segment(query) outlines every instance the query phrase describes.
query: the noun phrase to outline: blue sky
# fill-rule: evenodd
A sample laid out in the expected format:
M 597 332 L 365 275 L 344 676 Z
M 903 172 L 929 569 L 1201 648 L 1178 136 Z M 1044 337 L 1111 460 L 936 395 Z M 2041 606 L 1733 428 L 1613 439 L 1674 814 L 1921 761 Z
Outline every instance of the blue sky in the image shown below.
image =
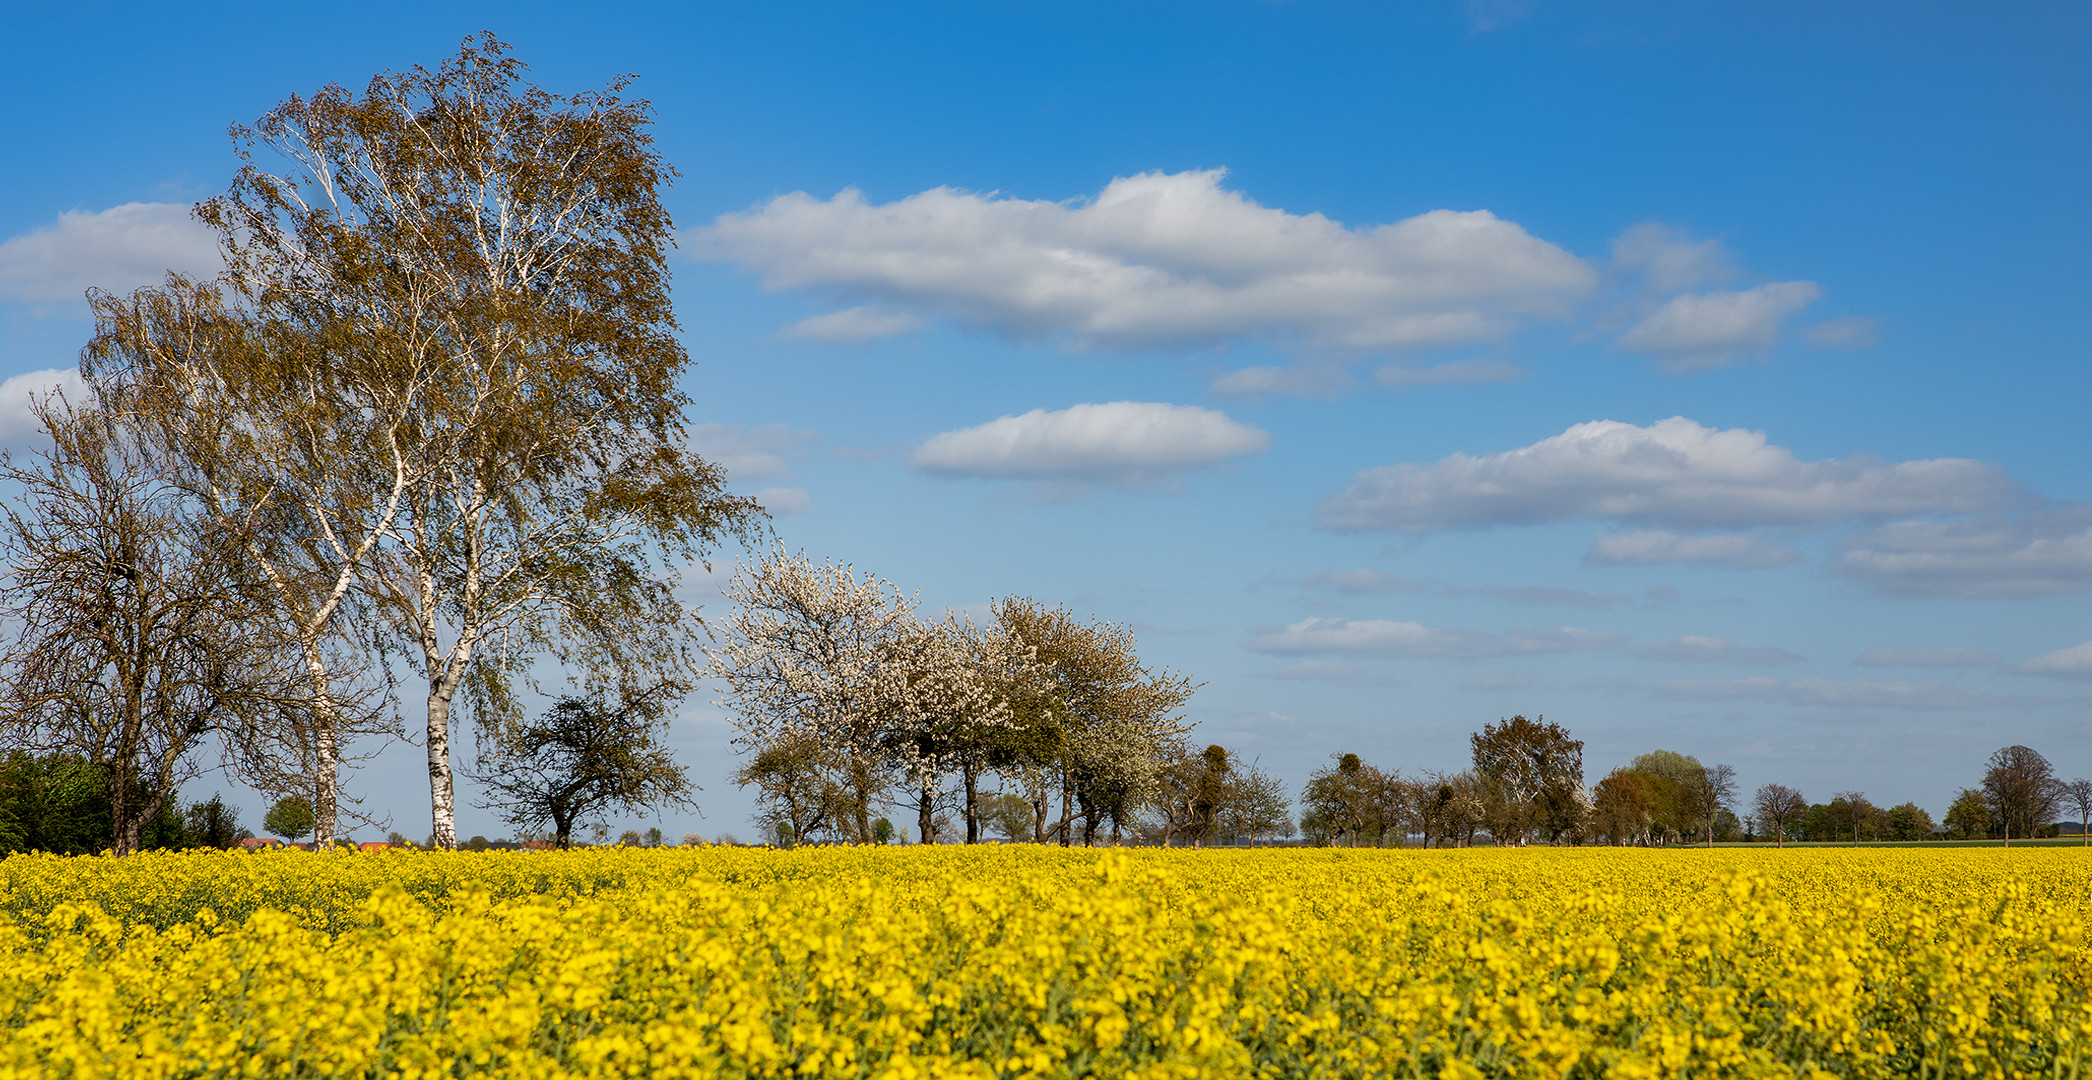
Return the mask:
M 693 357 L 694 437 L 771 502 L 785 543 L 882 574 L 937 608 L 981 611 L 992 596 L 1021 593 L 1138 627 L 1145 656 L 1205 682 L 1191 707 L 1200 731 L 1297 782 L 1334 751 L 1407 770 L 1461 766 L 1469 730 L 1512 713 L 1542 713 L 1585 738 L 1588 778 L 1659 746 L 1736 766 L 1742 779 L 1944 808 L 1996 747 L 2023 741 L 2070 775 L 2090 773 L 2092 526 L 2086 320 L 2092 13 L 2077 5 L 922 4 L 393 7 L 287 14 L 234 6 L 10 5 L 0 52 L 0 116 L 14 166 L 0 174 L 0 370 L 0 433 L 20 445 L 19 402 L 86 339 L 80 287 L 134 286 L 199 255 L 178 207 L 222 189 L 234 166 L 224 130 L 293 93 L 449 56 L 466 33 L 492 28 L 551 90 L 581 91 L 628 71 L 659 110 L 658 145 L 684 175 L 667 197 L 682 230 L 675 296 Z M 678 719 L 677 739 L 705 791 L 705 816 L 663 818 L 664 828 L 750 833 L 723 722 L 700 694 Z M 417 751 L 393 746 L 350 781 L 407 833 L 426 831 Z M 491 816 L 468 810 L 461 831 L 495 833 Z

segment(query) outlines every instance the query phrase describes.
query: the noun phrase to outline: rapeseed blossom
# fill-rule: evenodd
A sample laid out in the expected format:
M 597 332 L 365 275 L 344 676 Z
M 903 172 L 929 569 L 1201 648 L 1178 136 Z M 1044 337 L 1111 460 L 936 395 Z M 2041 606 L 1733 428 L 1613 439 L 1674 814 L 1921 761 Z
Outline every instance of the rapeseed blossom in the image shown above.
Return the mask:
M 613 849 L 554 854 L 149 854 L 120 860 L 17 856 L 0 861 L 0 1077 L 387 1076 L 1071 1077 L 2076 1076 L 2092 1026 L 2083 934 L 2092 857 L 2069 850 L 1073 851 L 1024 845 L 993 848 Z

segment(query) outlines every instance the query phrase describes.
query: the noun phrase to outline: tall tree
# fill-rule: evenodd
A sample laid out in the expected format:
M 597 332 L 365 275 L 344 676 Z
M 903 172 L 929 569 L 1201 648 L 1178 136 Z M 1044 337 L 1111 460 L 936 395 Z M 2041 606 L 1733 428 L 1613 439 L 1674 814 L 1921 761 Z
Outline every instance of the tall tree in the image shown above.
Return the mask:
M 182 781 L 197 771 L 196 752 L 205 740 L 227 726 L 293 707 L 268 621 L 253 619 L 257 598 L 242 589 L 236 546 L 165 473 L 125 416 L 102 406 L 74 410 L 58 399 L 31 405 L 52 442 L 27 463 L 0 454 L 0 477 L 21 489 L 0 511 L 0 556 L 8 567 L 0 614 L 14 638 L 0 662 L 0 726 L 12 747 L 79 756 L 105 787 L 112 820 L 111 850 L 122 856 L 138 850 L 144 825 L 162 811 Z
M 207 205 L 206 216 L 229 240 L 234 264 L 270 268 L 263 276 L 304 291 L 312 326 L 352 348 L 384 353 L 383 365 L 414 386 L 394 389 L 401 415 L 381 417 L 382 438 L 358 430 L 337 449 L 358 459 L 342 467 L 362 477 L 404 479 L 397 510 L 363 561 L 361 584 L 426 685 L 426 745 L 435 844 L 455 846 L 452 746 L 460 703 L 497 734 L 521 723 L 518 685 L 543 658 L 580 670 L 597 687 L 674 677 L 687 663 L 691 628 L 673 597 L 674 565 L 747 528 L 760 512 L 752 500 L 725 495 L 721 470 L 682 449 L 684 349 L 676 338 L 665 259 L 674 232 L 658 194 L 675 174 L 652 149 L 648 103 L 621 97 L 627 79 L 596 92 L 560 97 L 529 84 L 505 44 L 483 35 L 438 68 L 377 75 L 360 95 L 337 85 L 287 100 L 238 135 L 250 160 L 230 194 Z M 287 167 L 273 174 L 251 162 L 254 148 L 271 150 Z
M 2014 745 L 1999 749 L 1988 759 L 1982 790 L 1994 824 L 2001 828 L 2007 847 L 2013 837 L 2031 838 L 2037 828 L 2054 816 L 2063 799 L 2063 792 L 2047 759 L 2027 746 Z

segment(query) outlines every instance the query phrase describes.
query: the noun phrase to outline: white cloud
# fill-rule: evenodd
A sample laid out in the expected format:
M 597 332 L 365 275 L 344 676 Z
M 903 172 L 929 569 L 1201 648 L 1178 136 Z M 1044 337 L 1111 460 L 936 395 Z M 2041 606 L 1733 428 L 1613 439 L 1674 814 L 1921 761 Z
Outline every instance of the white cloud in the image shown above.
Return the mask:
M 1455 361 L 1422 368 L 1413 368 L 1390 364 L 1376 371 L 1375 379 L 1381 386 L 1400 391 L 1412 388 L 1457 385 L 1473 385 L 1516 381 L 1528 373 L 1525 369 L 1513 364 L 1497 361 Z
M 921 319 L 909 313 L 884 310 L 870 305 L 861 305 L 836 312 L 810 317 L 788 326 L 780 332 L 780 338 L 815 341 L 831 344 L 856 345 L 910 332 L 920 327 Z
M 2083 592 L 2092 589 L 2092 502 L 2018 515 L 1995 515 L 1957 522 L 1913 521 L 1894 522 L 1855 537 L 1834 565 L 1839 572 L 1865 581 L 1888 594 L 1918 597 L 1985 597 L 2030 598 Z
M 1677 638 L 1629 649 L 1629 653 L 1643 658 L 1671 662 L 1717 663 L 1748 666 L 1775 666 L 1802 662 L 1805 658 L 1788 650 L 1767 646 L 1742 646 L 1727 638 L 1686 635 Z
M 1870 348 L 1878 343 L 1880 320 L 1868 317 L 1850 316 L 1832 320 L 1806 328 L 1802 333 L 1804 338 L 1811 344 L 1821 348 L 1856 349 Z
M 1296 366 L 1256 366 L 1225 373 L 1212 381 L 1209 387 L 1217 394 L 1236 397 L 1257 397 L 1272 395 L 1325 399 L 1334 398 L 1354 388 L 1356 381 L 1347 370 L 1334 365 L 1300 365 Z
M 1352 486 L 1322 503 L 1318 521 L 1325 529 L 1427 531 L 1599 519 L 1690 529 L 1818 524 L 1837 520 L 1913 513 L 1978 511 L 2001 508 L 2022 497 L 2017 486 L 1987 464 L 1967 459 L 1932 459 L 1892 464 L 1866 457 L 1804 463 L 1756 430 L 1707 428 L 1680 416 L 1643 427 L 1608 420 L 1584 423 L 1524 448 L 1480 457 L 1457 453 L 1427 467 L 1410 464 L 1377 467 L 1358 473 Z
M 1654 693 L 1661 699 L 1685 701 L 1725 701 L 1754 700 L 1811 708 L 1887 708 L 1917 711 L 1959 711 L 2002 708 L 2027 709 L 2067 703 L 2069 699 L 1986 694 L 1943 683 L 1879 682 L 1864 680 L 1841 682 L 1816 677 L 1782 682 L 1766 675 L 1739 679 L 1705 680 L 1674 680 L 1655 684 Z
M 2001 666 L 2002 662 L 1997 656 L 1985 651 L 1961 647 L 1953 647 L 1922 649 L 1900 649 L 1885 647 L 1869 648 L 1853 661 L 1856 666 L 1879 667 L 1944 667 L 1981 668 Z
M 1667 369 L 1675 371 L 1705 370 L 1733 363 L 1741 353 L 1762 349 L 1773 344 L 1786 317 L 1817 299 L 1822 291 L 1814 282 L 1796 281 L 1768 284 L 1741 291 L 1721 291 L 1674 297 L 1624 333 L 1615 343 L 1625 350 L 1658 356 Z
M 753 497 L 772 516 L 782 516 L 806 513 L 810 508 L 810 497 L 803 489 L 784 487 L 771 487 L 757 491 Z
M 1667 294 L 1680 292 L 1732 279 L 1737 273 L 1731 256 L 1717 238 L 1693 242 L 1684 231 L 1653 222 L 1632 226 L 1611 242 L 1611 255 L 1614 268 L 1639 275 L 1647 291 Z
M 1531 688 L 1534 684 L 1534 674 L 1528 671 L 1515 671 L 1473 676 L 1461 682 L 1460 688 L 1469 691 L 1519 690 Z
M 1651 565 L 1669 563 L 1682 563 L 1750 569 L 1786 566 L 1799 562 L 1804 558 L 1799 550 L 1755 537 L 1733 534 L 1690 536 L 1662 530 L 1640 530 L 1622 534 L 1602 534 L 1595 538 L 1583 561 L 1595 565 Z
M 1346 348 L 1435 346 L 1501 339 L 1531 319 L 1558 317 L 1594 284 L 1596 274 L 1575 256 L 1486 211 L 1435 210 L 1391 224 L 1348 227 L 1316 213 L 1302 215 L 1264 206 L 1222 186 L 1223 170 L 1121 176 L 1087 201 L 1049 202 L 939 188 L 877 206 L 853 188 L 824 201 L 802 192 L 778 196 L 745 212 L 722 216 L 690 238 L 699 257 L 738 263 L 774 289 L 812 289 L 930 312 L 1020 338 L 1065 335 L 1079 346 L 1105 348 L 1208 345 L 1245 337 L 1272 336 Z
M 1099 404 L 1081 404 L 1055 412 L 1041 409 L 930 437 L 910 459 L 920 469 L 945 475 L 1025 480 L 1131 483 L 1151 482 L 1173 472 L 1214 464 L 1232 457 L 1259 452 L 1269 445 L 1269 435 L 1260 429 L 1231 420 L 1221 412 L 1193 406 L 1124 401 Z
M 1499 656 L 1608 650 L 1621 644 L 1620 635 L 1573 627 L 1514 627 L 1501 634 L 1451 628 L 1430 628 L 1414 622 L 1328 618 L 1310 618 L 1253 637 L 1248 646 L 1255 651 L 1279 654 L 1342 654 L 1469 659 Z
M 71 210 L 60 214 L 56 222 L 0 242 L 0 299 L 30 303 L 80 300 L 91 286 L 121 293 L 160 282 L 171 268 L 200 278 L 217 274 L 222 267 L 213 234 L 191 218 L 187 204 L 129 203 L 96 212 Z
M 77 369 L 47 369 L 13 376 L 0 383 L 0 448 L 20 448 L 41 437 L 41 425 L 31 411 L 32 398 L 45 396 L 55 390 L 62 391 L 74 402 L 81 402 L 83 385 Z
M 738 482 L 778 479 L 791 475 L 788 460 L 804 456 L 806 449 L 820 437 L 816 432 L 793 428 L 781 423 L 757 426 L 704 423 L 690 428 L 686 437 L 690 448 L 706 459 L 725 468 L 731 480 Z
M 2083 681 L 2092 679 L 2092 640 L 2032 658 L 2016 666 L 2015 670 L 2028 674 Z

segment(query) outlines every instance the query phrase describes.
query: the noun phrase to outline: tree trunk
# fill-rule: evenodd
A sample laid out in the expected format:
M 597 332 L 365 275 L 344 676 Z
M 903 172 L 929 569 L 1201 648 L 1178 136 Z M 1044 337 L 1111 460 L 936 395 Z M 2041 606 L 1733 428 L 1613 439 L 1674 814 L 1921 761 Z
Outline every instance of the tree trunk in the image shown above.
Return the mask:
M 1072 777 L 1064 777 L 1062 795 L 1062 813 L 1058 826 L 1060 847 L 1070 847 L 1072 842 L 1072 823 L 1074 818 Z
M 444 687 L 441 680 L 432 682 L 427 704 L 428 714 L 426 744 L 432 807 L 433 845 L 440 850 L 452 850 L 456 844 L 454 816 L 454 785 L 451 767 L 449 739 L 449 713 L 454 686 Z
M 934 833 L 934 799 L 932 790 L 927 784 L 920 789 L 918 808 L 918 826 L 921 843 L 927 845 L 934 844 L 936 840 Z
M 969 845 L 980 843 L 980 835 L 977 788 L 978 782 L 977 767 L 971 763 L 963 764 L 961 770 L 964 788 L 965 816 L 965 843 Z

